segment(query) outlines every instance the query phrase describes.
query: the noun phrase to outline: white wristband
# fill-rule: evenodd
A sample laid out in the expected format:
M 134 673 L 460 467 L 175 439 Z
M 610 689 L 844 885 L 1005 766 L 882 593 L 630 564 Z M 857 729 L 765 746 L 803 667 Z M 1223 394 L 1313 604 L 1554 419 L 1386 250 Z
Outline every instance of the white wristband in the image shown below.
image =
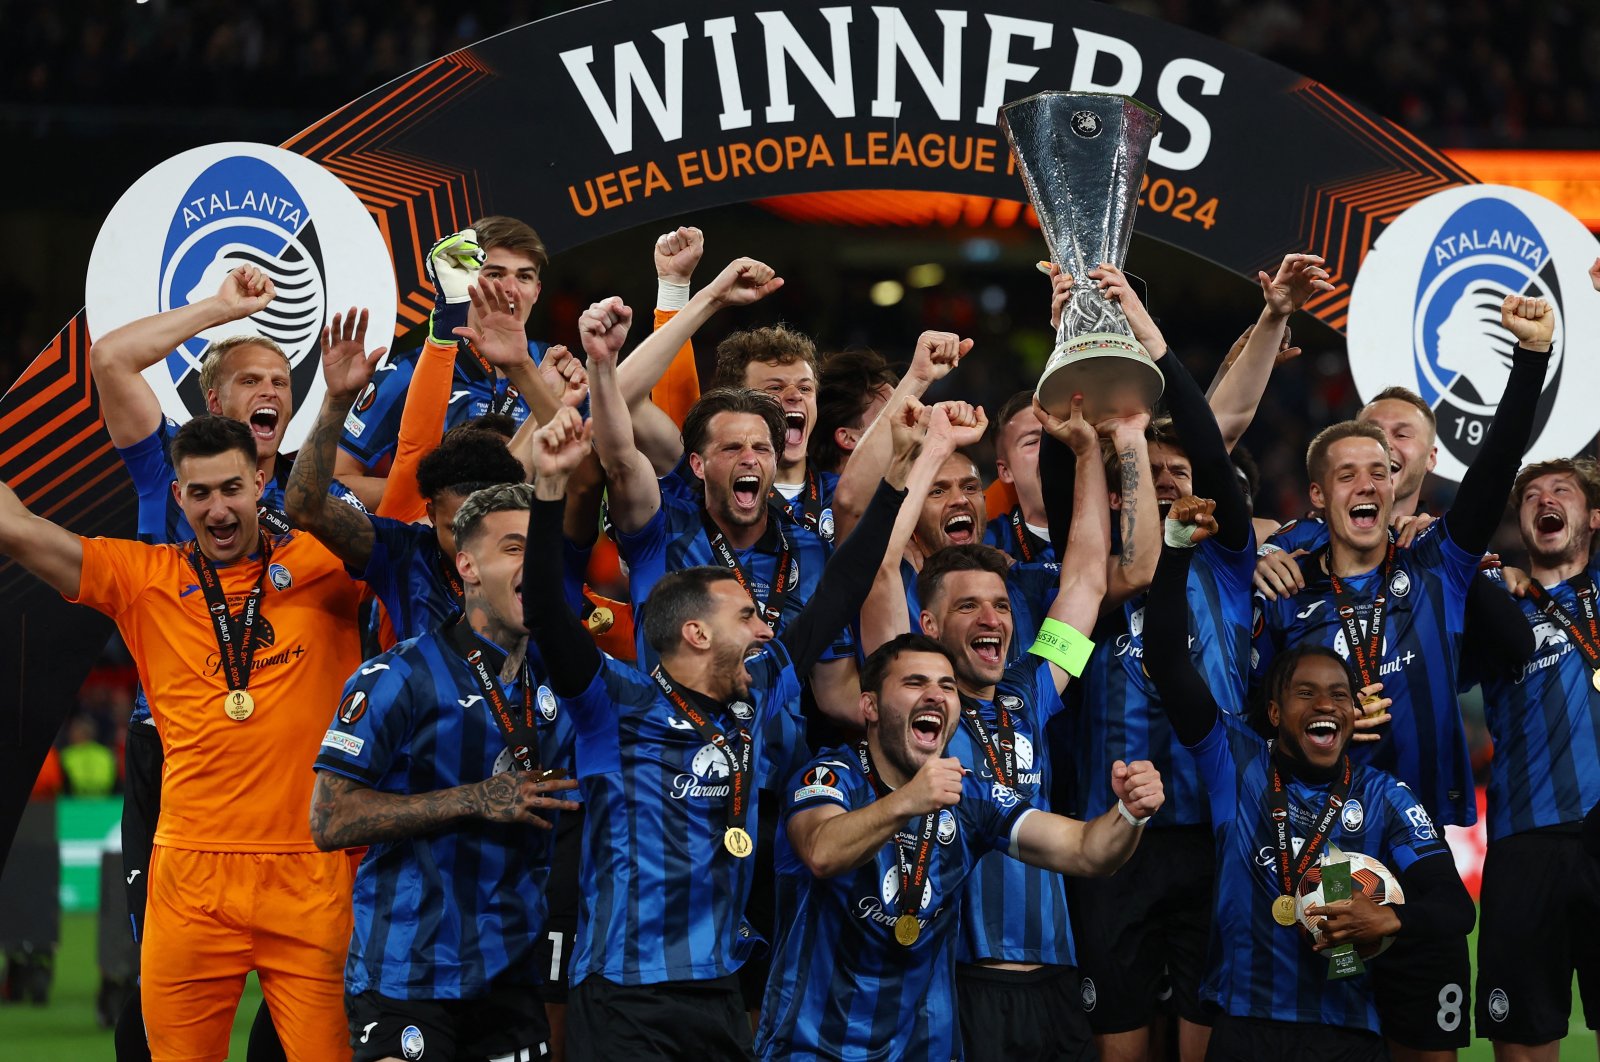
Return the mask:
M 1137 817 L 1132 814 L 1120 798 L 1116 804 L 1116 808 L 1121 817 L 1131 826 L 1137 828 L 1145 826 L 1150 820 L 1151 816 L 1146 816 L 1142 818 Z
M 658 278 L 658 291 L 656 303 L 656 307 L 662 310 L 675 311 L 683 309 L 686 305 L 690 296 L 690 283 L 681 284 Z
M 1178 548 L 1189 549 L 1195 546 L 1194 536 L 1197 529 L 1196 525 L 1181 522 L 1168 517 L 1164 522 L 1164 540 L 1166 545 Z
M 1279 552 L 1283 552 L 1283 548 L 1271 543 L 1264 543 L 1259 546 L 1257 552 L 1258 558 L 1263 558 L 1273 553 Z

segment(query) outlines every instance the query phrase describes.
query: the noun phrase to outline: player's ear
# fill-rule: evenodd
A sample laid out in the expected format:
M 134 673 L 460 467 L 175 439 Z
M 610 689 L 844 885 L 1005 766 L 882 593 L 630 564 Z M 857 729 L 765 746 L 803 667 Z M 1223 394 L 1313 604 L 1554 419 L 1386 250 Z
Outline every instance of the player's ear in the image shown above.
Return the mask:
M 1279 727 L 1281 719 L 1281 712 L 1277 701 L 1274 699 L 1268 702 L 1266 713 L 1268 722 L 1270 727 L 1275 730 Z
M 705 623 L 698 619 L 690 619 L 684 623 L 680 629 L 683 640 L 691 647 L 698 650 L 703 650 L 709 648 L 711 641 L 710 632 Z
M 997 478 L 1003 482 L 1014 485 L 1015 479 L 1009 468 L 1008 464 L 1003 458 L 996 458 L 996 462 Z
M 1429 451 L 1426 466 L 1427 471 L 1432 472 L 1436 466 L 1437 458 L 1437 446 L 1433 446 Z
M 839 449 L 847 453 L 853 452 L 858 442 L 858 432 L 854 429 L 840 426 L 834 429 L 834 442 Z
M 1600 531 L 1600 508 L 1589 510 L 1588 526 L 1591 531 Z
M 223 411 L 220 402 L 218 389 L 212 388 L 207 390 L 206 399 L 207 410 L 210 414 L 217 415 L 222 415 Z
M 262 497 L 266 481 L 266 473 L 258 467 L 255 474 L 256 482 L 256 489 L 255 493 L 258 501 Z
M 458 549 L 455 559 L 456 568 L 463 581 L 475 584 L 480 582 L 476 570 L 475 563 L 470 553 L 463 549 Z
M 920 613 L 919 621 L 923 632 L 931 638 L 938 639 L 940 627 L 938 618 L 931 612 L 924 608 Z
M 704 467 L 704 461 L 698 453 L 691 453 L 688 456 L 688 462 L 691 472 L 698 478 L 704 480 L 705 476 Z
M 1320 510 L 1326 508 L 1326 497 L 1320 485 L 1313 481 L 1310 485 L 1309 492 L 1313 507 Z
M 863 691 L 860 695 L 860 708 L 863 720 L 868 723 L 876 723 L 879 717 L 875 695 L 868 691 Z

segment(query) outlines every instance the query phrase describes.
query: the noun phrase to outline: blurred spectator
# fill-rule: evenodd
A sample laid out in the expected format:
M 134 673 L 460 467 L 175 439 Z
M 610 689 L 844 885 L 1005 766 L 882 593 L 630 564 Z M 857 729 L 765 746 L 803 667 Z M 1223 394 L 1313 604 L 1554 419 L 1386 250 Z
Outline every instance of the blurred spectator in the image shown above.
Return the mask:
M 96 739 L 96 725 L 93 719 L 82 713 L 71 718 L 66 730 L 66 743 L 60 754 L 60 768 L 64 775 L 67 793 L 76 797 L 102 797 L 111 795 L 117 786 L 118 768 L 116 759 L 111 749 Z

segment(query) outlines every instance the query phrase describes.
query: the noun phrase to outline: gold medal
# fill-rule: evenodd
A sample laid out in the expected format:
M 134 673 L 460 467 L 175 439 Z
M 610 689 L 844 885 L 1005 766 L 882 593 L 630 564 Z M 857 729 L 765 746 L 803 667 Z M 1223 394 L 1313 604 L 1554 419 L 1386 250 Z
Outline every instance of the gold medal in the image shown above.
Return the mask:
M 610 608 L 603 606 L 596 606 L 587 618 L 586 625 L 589 633 L 596 636 L 604 634 L 610 630 L 615 622 L 614 612 Z
M 899 916 L 894 925 L 894 931 L 897 942 L 903 946 L 908 947 L 912 946 L 919 938 L 921 929 L 919 921 L 915 915 L 907 913 Z
M 723 843 L 725 848 L 731 855 L 741 859 L 748 857 L 753 852 L 753 842 L 747 831 L 740 827 L 730 827 L 725 831 Z
M 1295 902 L 1292 896 L 1285 894 L 1274 899 L 1271 906 L 1272 917 L 1277 924 L 1286 927 L 1291 926 L 1296 922 Z
M 1591 678 L 1593 687 L 1598 691 L 1600 691 L 1600 670 L 1595 670 L 1592 674 Z
M 225 714 L 234 721 L 244 721 L 252 715 L 255 707 L 253 697 L 246 689 L 230 690 L 225 696 L 223 706 Z

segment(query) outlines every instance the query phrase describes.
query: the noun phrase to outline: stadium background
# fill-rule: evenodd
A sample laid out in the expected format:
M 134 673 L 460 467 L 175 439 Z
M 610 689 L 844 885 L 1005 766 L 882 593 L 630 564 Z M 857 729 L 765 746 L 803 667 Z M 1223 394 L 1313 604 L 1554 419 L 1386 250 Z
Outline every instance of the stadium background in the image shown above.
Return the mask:
M 180 150 L 223 139 L 279 143 L 341 105 L 446 52 L 573 5 L 561 3 L 298 0 L 256 12 L 225 4 L 98 0 L 68 6 L 8 3 L 0 11 L 15 58 L 0 74 L 0 127 L 13 151 L 11 193 L 0 201 L 0 230 L 9 247 L 0 257 L 0 381 L 11 382 L 81 304 L 88 254 L 105 213 L 137 175 Z M 1115 5 L 1206 33 L 1316 79 L 1408 129 L 1486 181 L 1524 185 L 1553 197 L 1600 231 L 1600 78 L 1600 7 L 1580 0 L 1476 0 L 1450 5 L 1414 0 L 1374 4 L 1168 0 Z M 702 273 L 737 253 L 765 258 L 789 283 L 757 316 L 779 315 L 816 335 L 822 351 L 868 345 L 899 361 L 922 327 L 945 327 L 976 338 L 975 364 L 949 385 L 991 409 L 1036 378 L 1050 347 L 1045 283 L 1030 266 L 1043 247 L 1035 231 L 936 197 L 860 195 L 733 206 L 682 219 L 706 230 L 709 256 Z M 63 936 L 50 1005 L 0 1004 L 0 1041 L 16 1059 L 111 1058 L 109 1035 L 95 1030 L 96 920 L 102 840 L 115 837 L 117 797 L 94 800 L 61 796 Z M 1288 517 L 1304 507 L 1303 445 L 1315 427 L 1354 413 L 1358 403 L 1338 334 L 1303 314 L 1291 322 L 1303 356 L 1279 371 L 1246 441 L 1262 466 L 1261 512 Z M 1136 236 L 1127 266 L 1150 286 L 1149 304 L 1193 371 L 1205 379 L 1260 306 L 1255 287 L 1170 247 Z M 576 316 L 592 299 L 617 292 L 639 307 L 651 301 L 651 227 L 604 238 L 554 258 L 529 331 L 576 347 Z M 120 753 L 133 676 L 121 647 L 112 643 L 78 696 L 73 733 Z M 1296 160 L 1272 155 L 1272 130 L 1262 130 L 1262 166 L 1289 169 Z M 731 314 L 703 336 L 702 353 L 745 320 Z M 1448 505 L 1451 485 L 1434 481 L 1423 490 L 1428 507 Z M 1570 1057 L 1592 1057 L 1593 1044 L 1576 1022 Z

